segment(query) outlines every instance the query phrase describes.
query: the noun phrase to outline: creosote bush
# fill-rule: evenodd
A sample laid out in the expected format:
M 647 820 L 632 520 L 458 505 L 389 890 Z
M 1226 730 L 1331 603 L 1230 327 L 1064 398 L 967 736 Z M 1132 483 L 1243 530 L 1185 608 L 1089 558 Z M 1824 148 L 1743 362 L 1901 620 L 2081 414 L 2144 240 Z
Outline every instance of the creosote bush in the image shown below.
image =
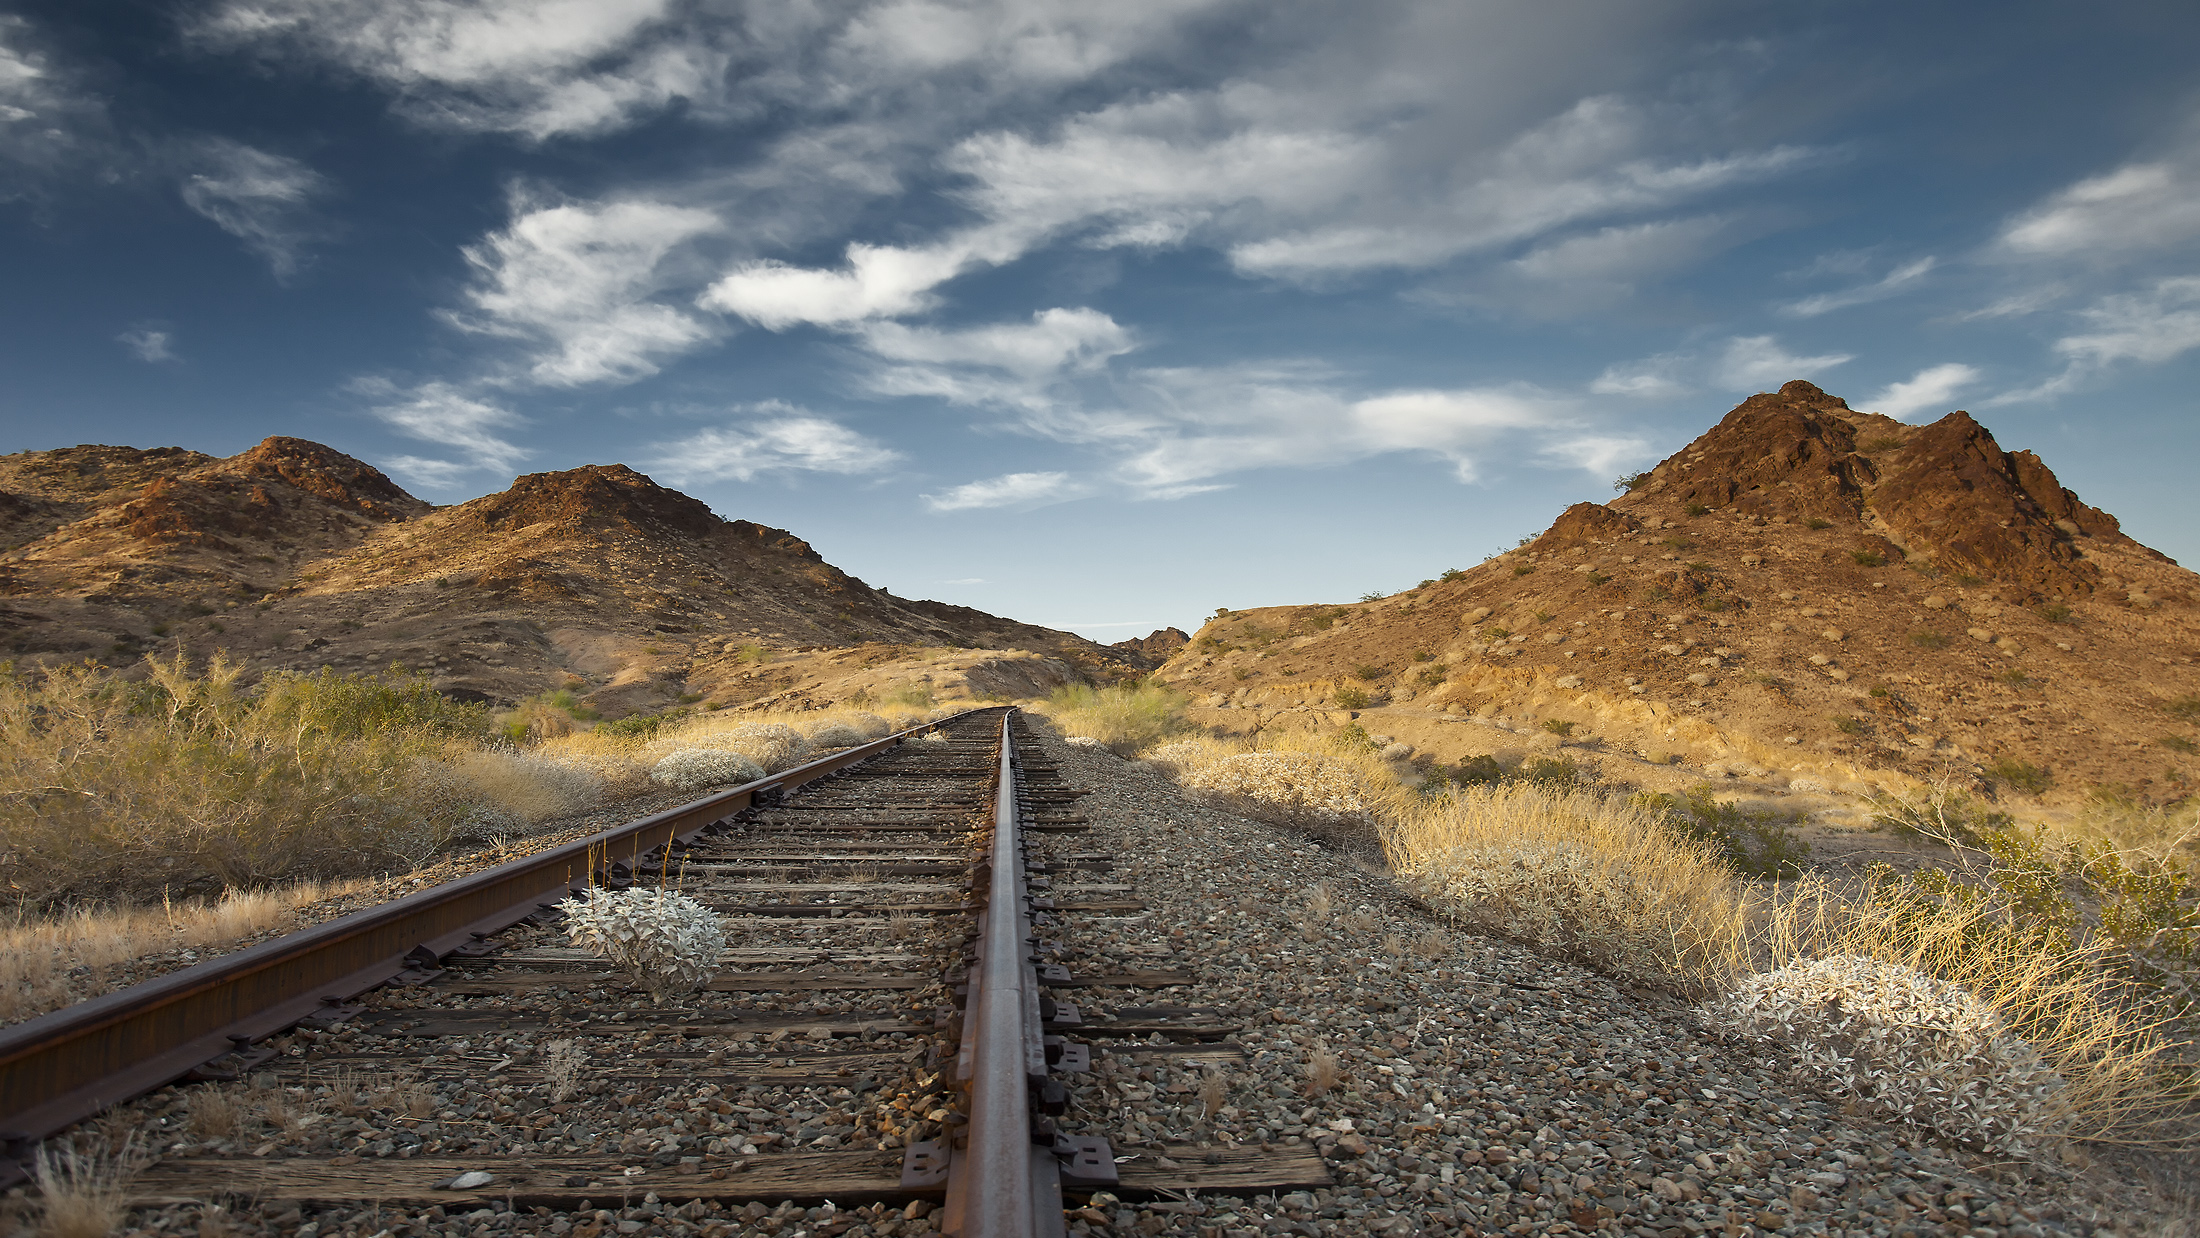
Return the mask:
M 625 971 L 661 1001 L 666 993 L 696 990 L 709 980 L 727 943 L 722 919 L 697 900 L 672 890 L 639 887 L 625 890 L 591 889 L 585 897 L 568 898 L 557 905 L 564 915 L 572 944 L 592 951 Z
M 1046 715 L 1063 735 L 1087 737 L 1126 757 L 1190 728 L 1183 718 L 1184 696 L 1154 684 L 1097 688 L 1082 684 L 1067 686 L 1054 692 L 1037 710 Z

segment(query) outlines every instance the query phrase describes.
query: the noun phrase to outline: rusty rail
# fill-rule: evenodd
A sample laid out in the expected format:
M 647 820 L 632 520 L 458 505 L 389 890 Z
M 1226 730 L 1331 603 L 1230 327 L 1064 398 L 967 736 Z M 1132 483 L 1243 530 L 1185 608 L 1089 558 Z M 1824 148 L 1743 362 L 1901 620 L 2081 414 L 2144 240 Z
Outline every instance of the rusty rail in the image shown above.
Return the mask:
M 107 1108 L 194 1073 L 217 1077 L 250 1067 L 249 1046 L 406 973 L 432 970 L 446 956 L 545 909 L 608 867 L 610 880 L 621 881 L 636 858 L 687 838 L 739 811 L 869 758 L 952 719 L 943 719 L 528 857 L 190 967 L 0 1030 L 0 1139 L 6 1140 L 0 1179 L 17 1179 L 39 1140 Z
M 957 1079 L 967 1091 L 967 1136 L 950 1148 L 943 1140 L 912 1147 L 905 1158 L 905 1179 L 945 1167 L 944 1233 L 955 1238 L 1058 1238 L 1065 1233 L 1062 1187 L 1115 1185 L 1117 1179 L 1112 1150 L 1103 1138 L 1062 1136 L 1043 1114 L 1063 1112 L 1067 1089 L 1049 1077 L 1050 1069 L 1071 1072 L 1087 1069 L 1083 1050 L 1069 1054 L 1060 1038 L 1044 1035 L 1048 1020 L 1075 1018 L 1043 993 L 1049 969 L 1068 979 L 1057 965 L 1040 965 L 1034 954 L 1034 903 L 1021 828 L 1026 812 L 1018 785 L 1013 711 L 1003 715 L 991 849 L 972 884 L 985 892 L 975 956 L 968 971 Z

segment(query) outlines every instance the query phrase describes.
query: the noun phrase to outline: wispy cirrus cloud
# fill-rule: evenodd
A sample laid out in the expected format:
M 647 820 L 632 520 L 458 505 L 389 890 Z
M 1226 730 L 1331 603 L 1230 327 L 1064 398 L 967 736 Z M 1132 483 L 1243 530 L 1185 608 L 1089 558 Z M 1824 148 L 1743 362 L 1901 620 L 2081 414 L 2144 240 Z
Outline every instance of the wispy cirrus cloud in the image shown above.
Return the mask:
M 1813 295 L 1781 306 L 1781 313 L 1797 317 L 1813 317 L 1838 310 L 1883 300 L 1912 290 L 1937 264 L 1935 257 L 1927 256 L 1897 267 L 1879 280 L 1837 291 Z
M 141 362 L 152 363 L 176 361 L 180 359 L 173 349 L 173 335 L 169 330 L 141 327 L 125 331 L 115 338 Z
M 236 238 L 267 261 L 278 279 L 296 274 L 307 246 L 325 235 L 327 227 L 312 214 L 312 201 L 330 192 L 328 180 L 303 162 L 226 138 L 208 137 L 186 144 L 178 191 L 189 208 Z
M 527 420 L 511 410 L 445 382 L 428 382 L 407 388 L 383 378 L 366 378 L 351 383 L 351 392 L 370 401 L 370 414 L 409 437 L 455 449 L 460 459 L 399 456 L 385 462 L 393 469 L 431 488 L 448 488 L 468 473 L 478 470 L 509 471 L 534 453 L 500 433 L 526 425 Z
M 969 510 L 1032 505 L 1078 497 L 1087 492 L 1063 472 L 1017 472 L 957 485 L 944 491 L 921 496 L 929 510 L 940 513 Z M 984 583 L 972 580 L 943 583 Z
M 845 476 L 881 472 L 902 461 L 902 454 L 834 421 L 789 404 L 773 401 L 737 410 L 741 419 L 727 425 L 708 428 L 676 441 L 656 445 L 653 469 L 677 484 L 727 480 L 748 481 L 765 472 L 814 472 Z
M 1987 407 L 2051 399 L 2081 389 L 2104 372 L 2120 364 L 2163 365 L 2200 347 L 2200 276 L 2179 276 L 2161 279 L 2141 291 L 2106 295 L 2073 314 L 2085 328 L 2056 339 L 2052 352 L 2064 360 L 2064 369 L 2035 385 L 2003 392 L 1984 402 Z

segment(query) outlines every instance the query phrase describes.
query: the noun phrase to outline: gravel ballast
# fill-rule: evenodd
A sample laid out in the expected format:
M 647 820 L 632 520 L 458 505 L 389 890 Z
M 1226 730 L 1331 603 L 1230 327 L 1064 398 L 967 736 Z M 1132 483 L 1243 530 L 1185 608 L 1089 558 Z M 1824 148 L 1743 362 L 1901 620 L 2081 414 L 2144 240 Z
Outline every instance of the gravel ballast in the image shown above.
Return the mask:
M 1094 1083 L 1078 1090 L 1077 1128 L 1111 1138 L 1119 1155 L 1157 1155 L 1163 1143 L 1314 1145 L 1333 1171 L 1335 1188 L 1247 1199 L 1213 1198 L 1157 1207 L 1104 1199 L 1072 1221 L 1085 1232 L 1217 1234 L 1622 1233 L 1665 1238 L 1706 1233 L 2072 1235 L 2142 1234 L 2173 1221 L 2138 1184 L 2066 1164 L 1999 1163 L 1927 1144 L 1790 1082 L 1778 1052 L 1725 1039 L 1698 1025 L 1691 1006 L 1660 994 L 1623 990 L 1597 975 L 1446 924 L 1392 885 L 1373 847 L 1333 846 L 1199 804 L 1154 766 L 1049 738 L 1066 782 L 1094 789 L 1079 805 L 1094 827 L 1079 843 L 1118 856 L 1116 875 L 1150 905 L 1145 914 L 1078 924 L 1070 966 L 1176 968 L 1197 976 L 1197 988 L 1167 997 L 1243 1026 L 1233 1038 L 1250 1064 L 1228 1071 L 1224 1108 L 1205 1121 L 1198 1070 L 1172 1069 L 1168 1053 L 1096 1053 Z M 1312 1078 L 1320 1054 L 1335 1055 L 1337 1083 L 1322 1091 Z M 1153 1003 L 1153 994 L 1090 995 L 1092 1006 Z

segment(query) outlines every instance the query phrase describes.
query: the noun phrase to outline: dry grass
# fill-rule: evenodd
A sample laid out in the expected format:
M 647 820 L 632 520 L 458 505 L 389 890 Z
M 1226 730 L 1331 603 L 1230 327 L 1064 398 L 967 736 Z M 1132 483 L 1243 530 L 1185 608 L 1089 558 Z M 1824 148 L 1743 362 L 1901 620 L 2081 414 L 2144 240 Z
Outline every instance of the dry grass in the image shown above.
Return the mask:
M 1558 957 L 1632 980 L 1698 993 L 1712 992 L 1734 974 L 1737 954 L 1748 938 L 1737 878 L 1705 846 L 1674 837 L 1649 815 L 1623 802 L 1585 791 L 1558 791 L 1525 783 L 1462 789 L 1386 822 L 1381 841 L 1400 883 L 1444 914 Z
M 362 888 L 364 881 L 330 883 L 308 882 L 264 891 L 230 891 L 210 902 L 193 901 L 149 907 L 72 908 L 55 916 L 32 918 L 19 912 L 18 920 L 0 931 L 0 1023 L 13 1023 L 111 990 L 121 981 L 116 969 L 136 960 L 177 951 L 223 946 L 293 923 L 297 908 Z
M 33 1167 L 40 1194 L 41 1213 L 38 1234 L 43 1238 L 102 1238 L 118 1230 L 127 1213 L 130 1181 L 152 1158 L 140 1150 L 133 1137 L 116 1150 L 87 1153 L 73 1149 L 41 1150 Z
M 1318 1047 L 1309 1056 L 1306 1069 L 1305 1095 L 1311 1098 L 1323 1095 L 1335 1089 L 1341 1079 L 1341 1064 L 1337 1055 L 1325 1047 Z

